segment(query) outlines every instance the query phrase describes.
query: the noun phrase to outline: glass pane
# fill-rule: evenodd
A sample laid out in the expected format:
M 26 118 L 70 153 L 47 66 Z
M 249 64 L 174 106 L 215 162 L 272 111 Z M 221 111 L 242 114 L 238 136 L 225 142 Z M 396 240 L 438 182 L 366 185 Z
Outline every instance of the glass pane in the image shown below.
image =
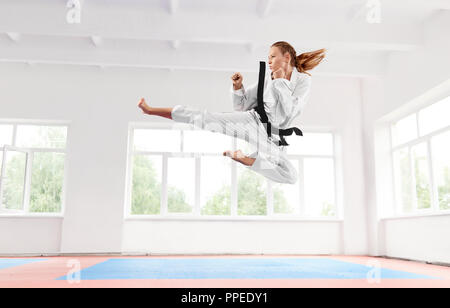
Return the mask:
M 19 210 L 23 209 L 23 204 L 25 176 L 25 172 L 27 155 L 25 153 L 13 151 L 7 151 L 6 154 L 5 177 L 2 182 L 2 205 L 7 209 L 15 209 Z
M 446 133 L 436 136 L 431 139 L 431 144 L 433 156 L 434 173 L 437 183 L 439 206 L 440 210 L 450 210 L 450 143 L 450 132 L 446 132 Z
M 133 175 L 132 179 L 131 210 L 131 215 L 155 215 L 160 214 L 162 169 L 162 156 L 137 155 L 133 155 Z
M 450 97 L 447 98 L 424 109 L 419 112 L 419 119 L 420 131 L 421 135 L 425 135 L 434 131 L 450 125 Z
M 300 194 L 299 183 L 293 184 L 284 184 L 273 182 L 272 183 L 274 214 L 289 214 L 298 213 L 299 208 L 300 204 Z M 290 160 L 298 174 L 298 160 Z
M 179 157 L 168 157 L 168 212 L 171 213 L 191 213 L 193 209 L 195 201 L 195 158 L 187 157 L 177 158 Z
M 415 113 L 399 121 L 392 126 L 392 141 L 394 146 L 410 141 L 418 137 L 417 134 L 417 128 L 416 115 Z
M 336 216 L 335 193 L 335 182 L 334 163 L 332 159 L 310 158 L 306 158 L 304 161 L 304 180 L 305 202 L 305 215 L 311 217 Z
M 267 204 L 266 200 L 267 184 L 267 180 L 261 175 L 238 163 L 237 164 L 238 201 L 238 215 L 267 215 Z
M 222 154 L 226 150 L 231 150 L 232 142 L 232 137 L 217 133 L 207 131 L 197 130 L 184 130 L 184 152 L 203 153 L 217 153 Z
M 405 148 L 394 152 L 394 173 L 395 181 L 396 201 L 401 208 L 403 212 L 407 213 L 413 210 L 412 180 L 412 175 L 408 149 Z
M 57 126 L 49 126 L 27 125 L 17 125 L 17 146 L 22 147 L 32 147 L 55 148 L 65 148 L 66 144 L 67 134 L 67 127 Z
M 416 186 L 415 188 L 417 200 L 417 208 L 420 209 L 431 208 L 431 184 L 429 176 L 428 158 L 427 151 L 427 147 L 425 143 L 422 143 L 412 147 L 412 154 L 414 165 L 415 182 Z
M 201 175 L 200 197 L 201 215 L 231 215 L 231 166 L 232 160 L 225 157 L 205 157 L 201 157 Z
M 33 156 L 30 202 L 30 212 L 41 212 L 52 213 L 61 212 L 63 183 L 64 175 L 64 168 L 65 154 L 61 153 L 43 153 L 36 152 Z
M 285 138 L 288 144 L 286 153 L 289 155 L 333 155 L 333 135 L 330 133 L 305 133 L 304 136 L 289 136 Z
M 134 150 L 139 151 L 169 152 L 180 152 L 181 146 L 181 134 L 180 130 L 160 129 L 134 129 Z
M 0 125 L 0 150 L 2 150 L 2 148 L 5 144 L 10 145 L 12 145 L 13 127 L 13 125 Z

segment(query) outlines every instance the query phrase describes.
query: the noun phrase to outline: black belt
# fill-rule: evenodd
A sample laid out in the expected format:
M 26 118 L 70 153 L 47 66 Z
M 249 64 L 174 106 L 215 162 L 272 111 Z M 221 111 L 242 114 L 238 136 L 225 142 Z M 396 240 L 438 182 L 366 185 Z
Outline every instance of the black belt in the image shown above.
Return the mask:
M 267 115 L 265 111 L 263 98 L 264 86 L 265 78 L 266 66 L 265 62 L 260 62 L 259 78 L 258 87 L 257 97 L 258 105 L 257 107 L 253 108 L 259 115 L 262 123 L 266 124 L 265 128 L 267 132 L 268 138 L 272 138 L 271 133 L 272 135 L 272 126 L 268 119 Z M 289 145 L 284 138 L 284 136 L 289 136 L 294 133 L 299 136 L 303 136 L 302 132 L 299 128 L 295 127 L 284 129 L 278 129 L 278 134 L 280 138 L 278 146 L 287 146 Z

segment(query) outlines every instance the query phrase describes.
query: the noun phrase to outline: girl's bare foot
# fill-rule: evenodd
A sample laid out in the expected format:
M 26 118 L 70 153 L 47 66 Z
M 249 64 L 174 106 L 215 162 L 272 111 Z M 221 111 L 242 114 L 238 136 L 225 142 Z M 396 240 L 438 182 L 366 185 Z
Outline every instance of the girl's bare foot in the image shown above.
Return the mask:
M 151 108 L 146 104 L 148 103 L 146 103 L 144 98 L 141 98 L 138 104 L 138 107 L 142 109 L 143 113 L 147 114 L 151 114 L 150 113 Z
M 255 158 L 251 158 L 244 155 L 241 150 L 236 150 L 238 151 L 227 151 L 223 152 L 223 156 L 227 156 L 232 158 L 232 159 L 241 163 L 247 166 L 252 166 L 254 162 L 256 159 Z

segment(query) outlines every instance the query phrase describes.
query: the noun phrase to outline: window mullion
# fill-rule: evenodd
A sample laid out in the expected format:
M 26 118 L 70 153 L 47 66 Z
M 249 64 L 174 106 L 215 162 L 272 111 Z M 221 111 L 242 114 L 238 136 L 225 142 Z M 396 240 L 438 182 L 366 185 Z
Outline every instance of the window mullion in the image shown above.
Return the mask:
M 389 136 L 390 142 L 389 140 L 391 152 L 390 153 L 390 161 L 391 179 L 393 188 L 392 191 L 392 196 L 391 196 L 393 203 L 393 209 L 394 215 L 398 215 L 401 213 L 400 202 L 401 201 L 400 197 L 401 197 L 397 192 L 397 185 L 395 173 L 394 169 L 395 159 L 395 151 L 401 151 L 399 150 L 394 150 L 393 143 L 393 126 L 389 124 Z
M 334 198 L 335 212 L 335 216 L 336 218 L 340 217 L 340 208 L 338 202 L 338 188 L 337 179 L 337 175 L 336 156 L 334 156 L 332 160 L 333 162 L 334 180 Z
M 431 147 L 431 139 L 432 138 L 428 139 L 426 145 L 427 145 L 428 157 L 428 164 L 430 184 L 431 206 L 432 211 L 436 211 L 436 212 L 440 209 L 439 202 L 439 197 L 438 192 L 437 183 L 434 170 L 433 153 L 433 151 Z
M 162 184 L 161 203 L 161 209 L 160 211 L 163 216 L 167 215 L 168 211 L 168 202 L 167 198 L 168 194 L 167 195 L 168 175 L 168 154 L 164 152 L 163 157 L 162 180 Z
M 3 205 L 3 180 L 5 176 L 6 155 L 6 146 L 3 146 L 2 152 L 3 150 L 2 164 L 0 167 L 1 168 L 0 173 L 0 210 L 4 208 Z
M 12 145 L 15 146 L 16 146 L 17 129 L 17 125 L 15 123 L 13 126 L 13 136 Z
M 238 202 L 238 197 L 237 176 L 237 165 L 236 163 L 233 159 L 231 162 L 231 217 L 237 217 L 238 211 L 237 212 Z M 236 150 L 237 142 L 236 138 L 233 138 L 233 151 L 235 151 Z
M 419 112 L 417 112 L 416 115 L 416 126 L 417 138 L 420 138 L 421 137 L 420 133 L 419 120 Z
M 31 151 L 27 151 L 26 154 L 26 164 L 25 173 L 24 194 L 24 205 L 23 209 L 25 213 L 29 212 L 30 199 L 31 191 L 31 182 L 32 166 L 32 162 L 34 157 L 34 153 Z
M 412 192 L 413 211 L 417 211 L 418 209 L 417 193 L 416 188 L 416 187 L 415 166 L 412 153 L 412 147 L 409 147 L 408 149 L 409 153 L 410 173 L 411 182 L 410 189 L 411 194 Z
M 198 155 L 196 158 L 195 156 L 195 192 L 194 215 L 199 216 L 200 214 L 200 196 L 201 190 L 200 186 L 201 174 L 201 159 Z
M 268 217 L 272 217 L 274 214 L 273 194 L 273 182 L 269 180 L 265 179 L 267 187 L 266 202 L 267 215 Z
M 300 196 L 299 200 L 300 202 L 298 206 L 299 206 L 299 215 L 300 217 L 304 217 L 306 213 L 305 202 L 305 195 L 304 182 L 305 184 L 304 177 L 304 160 L 305 159 L 301 158 L 298 161 L 298 167 L 299 173 L 298 171 L 299 181 L 299 192 Z
M 184 130 L 180 130 L 180 152 L 183 153 L 184 151 Z
M 126 202 L 126 208 L 125 217 L 132 214 L 132 200 L 133 180 L 132 182 L 133 175 L 134 165 L 133 161 L 136 154 L 134 148 L 134 128 L 129 127 L 129 149 L 132 149 L 126 153 L 128 153 L 128 166 L 127 171 L 128 169 L 127 185 L 126 198 L 125 196 Z

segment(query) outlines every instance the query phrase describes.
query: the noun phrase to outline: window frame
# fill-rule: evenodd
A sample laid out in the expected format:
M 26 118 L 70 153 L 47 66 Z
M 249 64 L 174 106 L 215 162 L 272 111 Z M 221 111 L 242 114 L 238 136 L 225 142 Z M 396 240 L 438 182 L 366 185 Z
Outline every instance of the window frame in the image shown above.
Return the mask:
M 446 214 L 450 214 L 450 210 L 441 210 L 439 204 L 437 181 L 434 168 L 434 163 L 433 150 L 431 146 L 431 138 L 450 132 L 450 124 L 444 127 L 421 136 L 420 131 L 420 112 L 433 104 L 421 108 L 419 108 L 420 109 L 391 121 L 389 125 L 390 153 L 392 182 L 394 185 L 393 193 L 394 201 L 394 217 L 423 216 Z M 431 204 L 430 208 L 420 209 L 418 207 L 416 186 L 415 188 L 416 179 L 414 169 L 414 164 L 412 154 L 412 148 L 420 144 L 424 144 L 427 152 L 427 157 L 428 177 L 430 181 L 430 200 Z M 397 193 L 396 180 L 397 180 L 394 169 L 395 159 L 394 153 L 405 148 L 408 152 L 410 168 L 410 174 L 412 181 L 410 192 L 413 197 L 413 210 L 410 212 L 403 212 L 402 204 Z M 416 114 L 416 122 L 417 138 L 394 146 L 393 143 L 393 131 L 396 123 L 412 114 Z M 433 103 L 438 103 L 438 101 L 434 101 Z
M 5 144 L 4 146 L 0 148 L 3 152 L 3 157 L 0 168 L 0 217 L 22 217 L 26 216 L 35 217 L 64 217 L 66 200 L 67 166 L 67 161 L 69 138 L 70 123 L 65 121 L 44 121 L 36 120 L 32 121 L 28 120 L 0 120 L 0 125 L 13 125 L 12 145 Z M 64 169 L 61 196 L 61 210 L 58 212 L 42 212 L 37 213 L 33 212 L 29 212 L 29 208 L 31 195 L 31 182 L 33 161 L 35 153 L 60 153 L 64 154 Z M 27 154 L 25 170 L 25 179 L 23 197 L 23 210 L 17 210 L 5 209 L 3 206 L 2 193 L 3 189 L 2 180 L 4 175 L 5 157 L 6 149 L 13 149 L 13 151 L 23 152 Z M 66 144 L 64 148 L 34 147 L 17 147 L 17 126 L 28 126 L 26 125 L 37 126 L 62 127 L 67 129 Z
M 273 194 L 272 190 L 275 183 L 268 179 L 264 179 L 267 185 L 266 201 L 267 215 L 238 215 L 237 184 L 237 174 L 238 162 L 231 161 L 231 208 L 230 215 L 201 215 L 200 206 L 200 179 L 201 157 L 205 156 L 222 157 L 222 155 L 213 153 L 187 153 L 183 152 L 184 146 L 184 130 L 192 130 L 192 125 L 178 123 L 175 129 L 179 130 L 181 135 L 180 152 L 175 153 L 152 151 L 134 151 L 134 129 L 173 129 L 172 124 L 158 123 L 147 124 L 139 123 L 130 123 L 128 130 L 128 140 L 127 163 L 124 215 L 124 220 L 188 220 L 211 221 L 312 221 L 322 222 L 325 221 L 339 222 L 343 221 L 340 198 L 339 183 L 337 150 L 335 131 L 328 128 L 318 128 L 307 130 L 308 132 L 323 133 L 328 133 L 332 135 L 333 149 L 332 155 L 287 155 L 288 159 L 293 160 L 297 160 L 299 173 L 299 179 L 297 183 L 300 196 L 300 201 L 297 207 L 298 211 L 294 214 L 282 214 L 274 213 Z M 305 158 L 327 158 L 333 160 L 335 216 L 331 217 L 308 217 L 304 215 L 305 211 L 304 197 L 303 164 Z M 132 192 L 133 164 L 133 155 L 156 155 L 161 156 L 163 160 L 161 185 L 162 189 L 160 204 L 160 214 L 150 215 L 131 214 L 132 204 L 131 196 Z M 168 157 L 194 157 L 196 174 L 195 177 L 195 203 L 191 213 L 168 213 L 167 208 L 167 177 Z M 237 144 L 237 137 L 232 137 L 232 151 L 236 150 Z

